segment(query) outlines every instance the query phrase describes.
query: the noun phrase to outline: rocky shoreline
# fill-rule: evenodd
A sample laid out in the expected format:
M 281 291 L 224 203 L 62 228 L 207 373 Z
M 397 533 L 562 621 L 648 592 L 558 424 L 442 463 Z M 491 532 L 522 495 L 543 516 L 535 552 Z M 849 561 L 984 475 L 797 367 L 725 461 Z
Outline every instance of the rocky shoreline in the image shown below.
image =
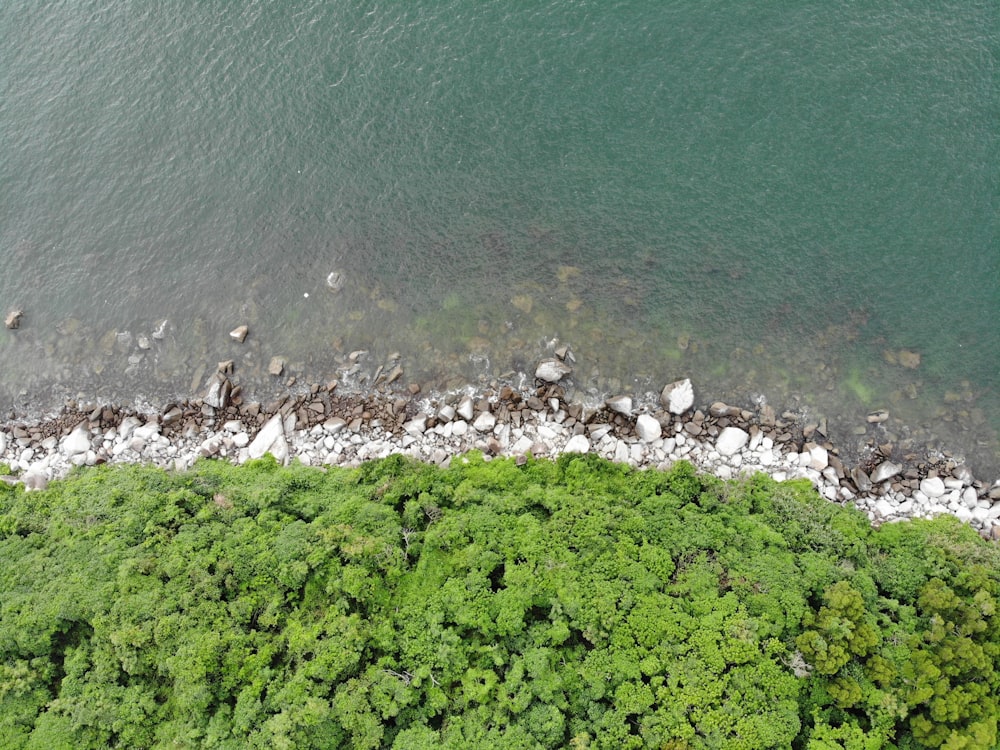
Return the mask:
M 725 479 L 760 471 L 778 480 L 806 478 L 831 502 L 855 504 L 874 524 L 949 513 L 978 530 L 985 539 L 1000 540 L 1000 479 L 991 484 L 976 478 L 961 460 L 947 454 L 919 454 L 889 442 L 878 443 L 877 428 L 887 415 L 878 411 L 869 415 L 869 450 L 850 466 L 828 438 L 825 420 L 812 422 L 796 412 L 778 413 L 764 402 L 749 408 L 719 402 L 697 403 L 690 379 L 669 383 L 659 394 L 617 395 L 589 405 L 573 399 L 564 381 L 572 373 L 573 353 L 563 346 L 539 362 L 533 373 L 510 373 L 481 387 L 424 395 L 419 384 L 401 385 L 402 367 L 379 367 L 368 391 L 352 390 L 335 382 L 303 386 L 267 404 L 247 399 L 232 378 L 232 362 L 221 362 L 201 398 L 171 402 L 156 410 L 71 401 L 57 414 L 37 421 L 12 421 L 0 428 L 0 459 L 13 473 L 0 479 L 39 490 L 77 466 L 107 463 L 146 463 L 181 471 L 201 457 L 241 462 L 270 453 L 286 464 L 294 458 L 307 465 L 351 466 L 395 453 L 442 465 L 463 452 L 480 449 L 486 456 L 551 457 L 570 452 L 593 453 L 631 466 L 665 468 L 677 460 L 689 460 L 701 470 Z M 349 360 L 352 368 L 365 353 L 355 351 Z

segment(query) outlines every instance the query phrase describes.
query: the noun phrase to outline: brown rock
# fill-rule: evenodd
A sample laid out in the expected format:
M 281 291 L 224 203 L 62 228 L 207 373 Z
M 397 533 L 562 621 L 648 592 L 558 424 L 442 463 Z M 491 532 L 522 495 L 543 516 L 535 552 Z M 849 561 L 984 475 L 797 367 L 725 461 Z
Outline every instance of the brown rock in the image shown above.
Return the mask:
M 248 334 L 248 326 L 244 325 L 241 325 L 231 331 L 229 335 L 234 340 L 240 343 L 244 342 Z
M 23 311 L 19 309 L 15 309 L 8 313 L 5 319 L 5 325 L 7 329 L 15 329 L 19 328 L 20 322 L 23 315 Z
M 281 376 L 284 370 L 285 365 L 285 361 L 283 358 L 275 356 L 270 361 L 268 369 L 269 374 L 273 376 Z

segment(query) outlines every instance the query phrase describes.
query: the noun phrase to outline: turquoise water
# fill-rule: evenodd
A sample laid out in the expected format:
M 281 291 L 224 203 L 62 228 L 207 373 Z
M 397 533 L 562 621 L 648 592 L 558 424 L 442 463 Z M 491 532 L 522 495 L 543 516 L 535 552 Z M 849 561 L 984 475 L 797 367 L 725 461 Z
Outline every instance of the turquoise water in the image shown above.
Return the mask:
M 827 415 L 848 432 L 879 407 L 988 467 L 1000 468 L 1000 246 L 997 241 L 1000 10 L 994 2 L 829 3 L 570 2 L 195 2 L 39 4 L 13 0 L 0 9 L 0 304 L 26 310 L 23 329 L 0 335 L 2 403 L 23 408 L 81 390 L 109 398 L 189 392 L 201 365 L 237 355 L 237 375 L 265 390 L 269 356 L 284 354 L 306 376 L 332 372 L 342 351 L 401 352 L 409 377 L 444 383 L 527 367 L 552 337 L 574 346 L 579 388 L 641 390 L 690 374 L 705 398 L 759 399 Z M 148 333 L 167 318 L 167 338 L 142 351 L 114 332 Z M 248 347 L 235 347 L 225 333 L 245 321 L 252 326 Z M 324 288 L 329 271 L 342 271 L 348 287 L 336 295 Z M 921 354 L 916 370 L 897 365 L 899 349 Z

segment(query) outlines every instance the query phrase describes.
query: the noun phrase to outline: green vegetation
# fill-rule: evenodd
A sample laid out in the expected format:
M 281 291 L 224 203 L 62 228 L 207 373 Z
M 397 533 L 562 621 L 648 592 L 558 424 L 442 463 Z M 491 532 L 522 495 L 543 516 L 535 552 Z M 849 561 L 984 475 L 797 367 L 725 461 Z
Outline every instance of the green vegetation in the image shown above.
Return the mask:
M 863 515 L 820 500 L 806 483 L 775 483 L 763 476 L 728 484 L 679 463 L 671 472 L 636 471 L 586 455 L 517 464 L 471 454 L 444 470 L 391 458 L 353 470 L 281 468 L 268 458 L 239 467 L 207 461 L 180 475 L 145 467 L 91 468 L 34 494 L 0 485 L 0 745 L 4 748 L 603 748 L 868 750 L 874 748 L 995 748 L 1000 694 L 1000 551 L 951 518 L 870 528 Z

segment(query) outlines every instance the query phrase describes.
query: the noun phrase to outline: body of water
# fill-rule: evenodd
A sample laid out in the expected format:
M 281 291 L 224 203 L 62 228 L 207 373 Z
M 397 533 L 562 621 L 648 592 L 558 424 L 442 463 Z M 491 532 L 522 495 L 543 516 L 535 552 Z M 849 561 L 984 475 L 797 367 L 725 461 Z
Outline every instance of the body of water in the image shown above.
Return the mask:
M 846 439 L 876 407 L 990 472 L 1000 467 L 1000 246 L 998 242 L 1000 5 L 987 1 L 741 3 L 557 0 L 520 3 L 415 0 L 411 2 L 80 2 L 44 4 L 13 0 L 0 10 L 0 304 L 25 311 L 21 330 L 0 332 L 0 402 L 8 409 L 44 408 L 80 391 L 116 401 L 195 394 L 207 363 L 235 357 L 237 378 L 261 392 L 281 386 L 265 374 L 269 359 L 280 354 L 303 379 L 332 377 L 347 351 L 366 348 L 374 362 L 399 351 L 408 378 L 445 386 L 531 367 L 554 338 L 573 347 L 579 390 L 644 392 L 689 375 L 703 397 L 768 402 L 825 416 Z M 227 331 L 246 322 L 252 331 L 245 345 L 232 343 Z M 344 289 L 333 294 L 325 284 L 332 270 L 342 274 Z

